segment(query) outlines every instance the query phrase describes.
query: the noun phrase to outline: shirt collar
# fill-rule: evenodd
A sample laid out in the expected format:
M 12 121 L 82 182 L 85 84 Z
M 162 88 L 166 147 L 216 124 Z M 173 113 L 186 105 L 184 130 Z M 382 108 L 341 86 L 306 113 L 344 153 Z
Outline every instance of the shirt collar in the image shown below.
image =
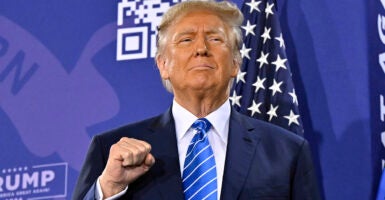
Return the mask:
M 227 100 L 216 110 L 205 117 L 212 124 L 214 132 L 219 135 L 223 142 L 227 143 L 229 122 L 231 110 L 230 102 Z M 184 108 L 173 99 L 172 109 L 172 113 L 174 118 L 177 138 L 178 141 L 183 138 L 190 127 L 198 118 L 194 115 Z

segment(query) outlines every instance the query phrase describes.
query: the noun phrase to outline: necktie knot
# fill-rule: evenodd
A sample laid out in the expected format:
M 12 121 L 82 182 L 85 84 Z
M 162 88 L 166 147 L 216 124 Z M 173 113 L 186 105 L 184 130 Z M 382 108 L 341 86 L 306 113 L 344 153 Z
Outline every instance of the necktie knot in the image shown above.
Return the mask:
M 212 125 L 211 124 L 206 118 L 200 118 L 198 119 L 193 123 L 191 127 L 199 131 L 206 133 L 209 131 Z

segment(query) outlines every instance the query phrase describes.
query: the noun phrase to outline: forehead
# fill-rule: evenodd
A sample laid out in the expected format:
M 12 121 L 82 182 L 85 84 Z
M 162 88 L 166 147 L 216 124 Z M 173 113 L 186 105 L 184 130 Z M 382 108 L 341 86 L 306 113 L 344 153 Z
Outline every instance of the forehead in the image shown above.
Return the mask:
M 174 32 L 185 31 L 183 30 L 189 29 L 193 30 L 202 28 L 206 31 L 217 31 L 222 30 L 223 32 L 226 28 L 227 30 L 227 24 L 215 13 L 210 11 L 206 11 L 202 10 L 204 11 L 192 11 L 177 18 L 172 26 L 171 26 Z

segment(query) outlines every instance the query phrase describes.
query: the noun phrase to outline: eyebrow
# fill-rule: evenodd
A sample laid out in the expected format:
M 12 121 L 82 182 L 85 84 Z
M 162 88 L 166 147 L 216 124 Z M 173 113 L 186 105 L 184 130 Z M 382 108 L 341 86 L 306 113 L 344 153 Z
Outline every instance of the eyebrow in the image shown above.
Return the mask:
M 197 31 L 191 28 L 189 28 L 185 30 L 177 34 L 176 34 L 174 38 L 180 38 L 182 36 L 196 33 Z M 221 34 L 226 35 L 224 31 L 222 31 L 219 29 L 211 29 L 204 32 L 209 35 L 216 34 Z
M 185 30 L 181 32 L 176 34 L 175 37 L 176 38 L 178 38 L 182 36 L 196 33 L 196 31 L 192 29 L 188 29 L 186 30 Z

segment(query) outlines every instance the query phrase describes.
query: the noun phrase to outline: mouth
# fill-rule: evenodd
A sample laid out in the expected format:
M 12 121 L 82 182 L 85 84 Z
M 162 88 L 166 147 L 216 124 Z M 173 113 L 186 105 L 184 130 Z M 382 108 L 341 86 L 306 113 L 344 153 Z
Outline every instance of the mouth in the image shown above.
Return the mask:
M 208 64 L 198 64 L 193 66 L 189 69 L 192 70 L 205 70 L 214 69 L 214 67 Z

